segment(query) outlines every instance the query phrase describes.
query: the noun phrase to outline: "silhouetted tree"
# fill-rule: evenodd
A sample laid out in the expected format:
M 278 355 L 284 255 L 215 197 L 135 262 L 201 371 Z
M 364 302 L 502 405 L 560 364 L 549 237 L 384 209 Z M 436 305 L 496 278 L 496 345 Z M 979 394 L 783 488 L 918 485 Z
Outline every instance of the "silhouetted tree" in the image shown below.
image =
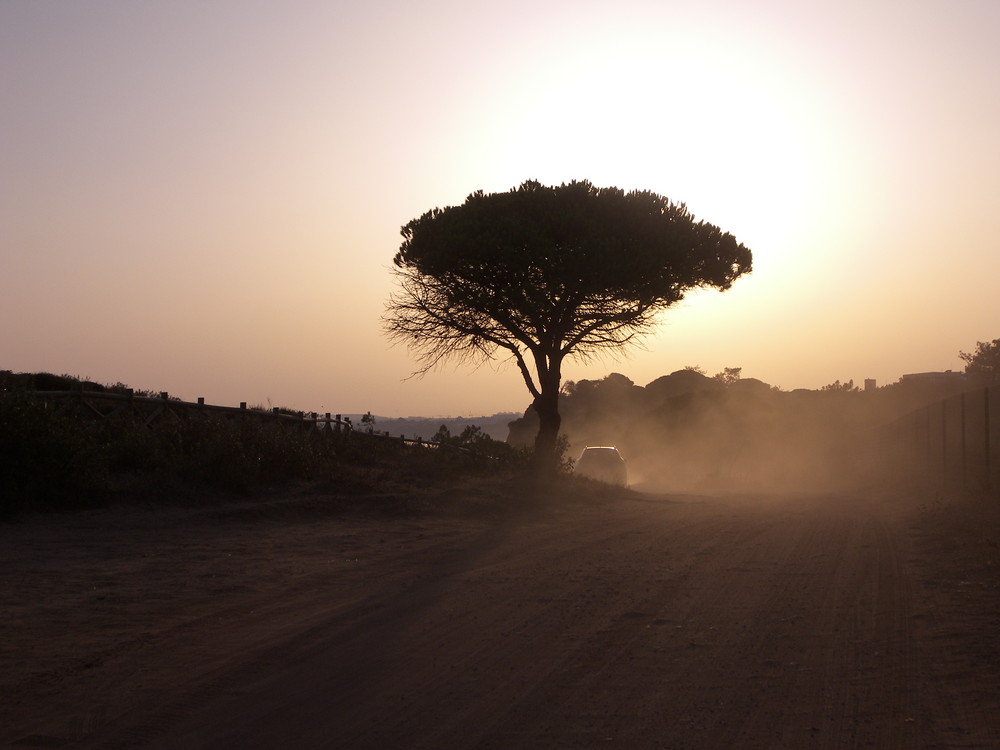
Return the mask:
M 432 210 L 402 227 L 403 242 L 394 259 L 399 290 L 390 297 L 383 321 L 387 335 L 417 351 L 422 375 L 447 358 L 482 362 L 504 354 L 514 360 L 530 393 L 540 422 L 534 446 L 540 467 L 554 468 L 560 420 L 558 405 L 562 362 L 569 356 L 584 358 L 606 352 L 617 353 L 654 328 L 656 314 L 680 300 L 691 288 L 712 287 L 725 290 L 753 265 L 751 251 L 714 225 L 695 221 L 685 206 L 648 191 L 625 192 L 616 188 L 598 188 L 585 181 L 547 187 L 531 180 L 505 193 L 472 193 L 462 205 Z
M 969 353 L 960 351 L 959 356 L 966 364 L 965 372 L 969 377 L 986 381 L 1000 380 L 1000 339 L 995 339 L 991 342 L 977 342 L 976 351 Z
M 832 383 L 824 386 L 819 390 L 829 392 L 859 392 L 861 387 L 855 387 L 852 379 L 842 384 L 839 379 Z
M 741 378 L 742 367 L 738 367 L 734 368 L 726 367 L 723 371 L 718 373 L 713 376 L 714 379 L 726 385 L 732 385 L 738 382 Z

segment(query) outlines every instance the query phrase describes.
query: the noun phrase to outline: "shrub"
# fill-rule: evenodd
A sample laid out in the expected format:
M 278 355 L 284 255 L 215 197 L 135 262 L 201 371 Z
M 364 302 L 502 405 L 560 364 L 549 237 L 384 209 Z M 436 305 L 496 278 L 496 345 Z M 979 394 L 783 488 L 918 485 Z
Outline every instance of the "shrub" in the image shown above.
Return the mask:
M 104 468 L 94 434 L 89 425 L 58 416 L 50 406 L 18 391 L 0 391 L 0 515 L 7 516 L 28 506 L 40 504 L 60 507 L 78 503 L 100 486 Z

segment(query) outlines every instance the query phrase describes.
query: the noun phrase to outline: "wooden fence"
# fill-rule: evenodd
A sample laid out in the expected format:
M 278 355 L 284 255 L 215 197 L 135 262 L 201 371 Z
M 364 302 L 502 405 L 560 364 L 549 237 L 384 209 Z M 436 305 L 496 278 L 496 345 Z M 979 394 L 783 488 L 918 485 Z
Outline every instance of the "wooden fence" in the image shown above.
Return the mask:
M 994 385 L 968 391 L 914 411 L 888 427 L 882 441 L 888 452 L 887 457 L 901 478 L 924 484 L 934 489 L 967 491 L 1000 496 L 1000 386 Z
M 275 407 L 270 410 L 248 408 L 245 401 L 237 407 L 206 404 L 201 396 L 194 402 L 186 402 L 169 396 L 168 392 L 161 392 L 158 397 L 136 395 L 130 388 L 127 392 L 91 391 L 78 388 L 64 391 L 28 391 L 31 396 L 53 404 L 57 414 L 73 415 L 100 420 L 131 418 L 142 422 L 144 426 L 151 426 L 158 421 L 211 417 L 260 419 L 341 436 L 352 435 L 367 438 L 393 440 L 405 445 L 436 448 L 442 446 L 466 453 L 474 453 L 466 448 L 425 440 L 421 437 L 408 438 L 404 435 L 393 436 L 386 432 L 356 430 L 350 418 L 339 414 L 308 412 L 291 412 Z
M 196 402 L 186 402 L 169 396 L 168 392 L 163 392 L 157 397 L 135 395 L 132 390 L 123 393 L 108 391 L 89 391 L 81 389 L 65 391 L 33 391 L 28 393 L 36 398 L 53 404 L 57 414 L 72 414 L 103 420 L 130 417 L 141 420 L 147 427 L 160 420 L 176 420 L 211 416 L 229 418 L 252 418 L 298 425 L 336 433 L 349 433 L 354 429 L 351 420 L 337 415 L 300 412 L 292 413 L 275 408 L 270 411 L 248 407 L 245 401 L 238 407 L 205 404 L 200 396 Z

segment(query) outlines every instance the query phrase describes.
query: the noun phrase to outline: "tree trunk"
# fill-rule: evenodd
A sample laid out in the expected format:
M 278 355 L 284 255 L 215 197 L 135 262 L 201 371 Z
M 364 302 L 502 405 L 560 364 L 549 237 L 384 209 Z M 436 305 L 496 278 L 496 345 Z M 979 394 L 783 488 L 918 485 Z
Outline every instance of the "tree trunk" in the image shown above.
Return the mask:
M 552 477 L 556 475 L 559 465 L 558 438 L 561 421 L 558 404 L 561 377 L 558 366 L 549 368 L 546 378 L 540 378 L 541 391 L 532 404 L 539 418 L 539 429 L 535 439 L 535 462 L 538 475 L 544 477 Z
M 535 452 L 540 464 L 550 465 L 554 471 L 557 464 L 557 444 L 561 418 L 556 404 L 540 397 L 534 401 L 534 408 L 539 417 L 539 429 L 535 439 Z

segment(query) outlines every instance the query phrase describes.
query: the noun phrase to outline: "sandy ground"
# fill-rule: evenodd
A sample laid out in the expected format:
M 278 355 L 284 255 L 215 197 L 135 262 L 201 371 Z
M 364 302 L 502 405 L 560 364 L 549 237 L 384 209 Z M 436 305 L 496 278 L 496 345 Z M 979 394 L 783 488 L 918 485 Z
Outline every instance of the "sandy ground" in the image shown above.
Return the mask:
M 108 748 L 1000 748 L 1000 513 L 996 507 L 966 503 L 937 505 L 872 494 L 701 497 L 622 493 L 532 502 L 504 500 L 502 492 L 471 497 L 469 513 L 460 491 L 413 512 L 344 510 L 337 500 L 315 491 L 242 507 L 113 509 L 24 521 L 0 527 L 0 747 Z

